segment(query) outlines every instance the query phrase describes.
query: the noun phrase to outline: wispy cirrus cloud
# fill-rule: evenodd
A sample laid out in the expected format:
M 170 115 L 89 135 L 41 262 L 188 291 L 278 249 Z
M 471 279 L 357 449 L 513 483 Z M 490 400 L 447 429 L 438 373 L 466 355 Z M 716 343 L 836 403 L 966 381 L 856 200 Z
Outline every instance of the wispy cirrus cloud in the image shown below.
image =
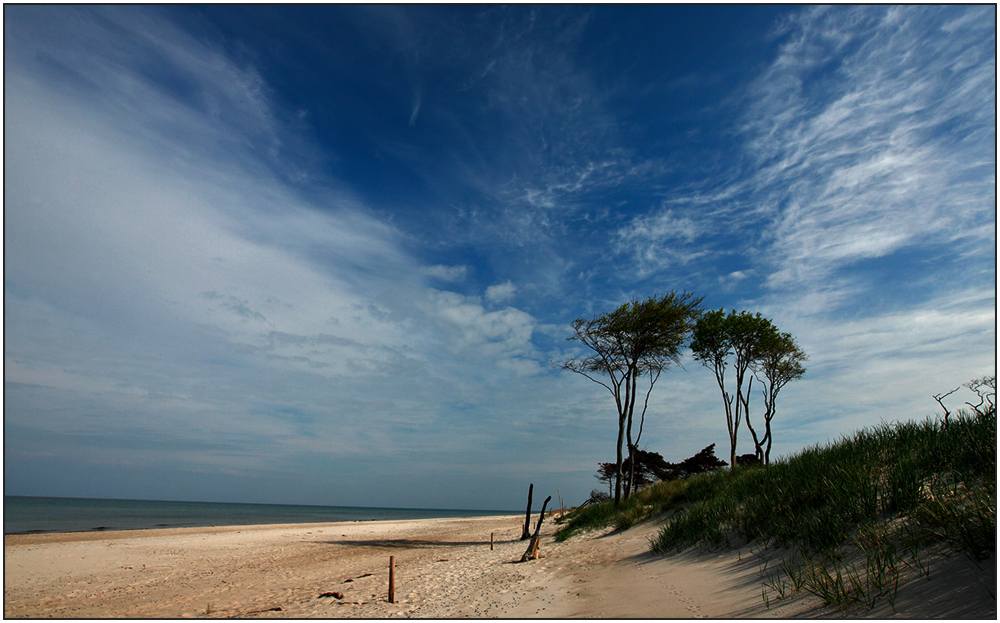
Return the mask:
M 655 159 L 640 157 L 625 144 L 621 121 L 612 110 L 608 85 L 577 59 L 576 50 L 584 44 L 592 18 L 589 11 L 569 12 L 560 7 L 540 7 L 525 12 L 504 7 L 488 7 L 442 16 L 434 37 L 424 43 L 429 52 L 421 57 L 421 70 L 427 74 L 426 88 L 435 90 L 440 100 L 436 106 L 425 96 L 420 119 L 455 139 L 445 161 L 451 165 L 447 173 L 460 185 L 473 192 L 475 209 L 464 208 L 454 235 L 489 236 L 515 246 L 561 243 L 571 220 L 594 211 L 601 198 L 629 184 L 639 184 L 661 173 L 665 165 Z M 429 180 L 441 176 L 441 158 L 392 145 L 393 153 Z M 448 109 L 448 105 L 470 111 L 460 118 Z M 455 72 L 447 81 L 443 76 L 445 68 Z
M 664 271 L 672 267 L 683 266 L 710 253 L 706 248 L 708 238 L 715 228 L 716 223 L 699 217 L 692 212 L 666 208 L 660 211 L 634 218 L 630 223 L 617 231 L 616 252 L 632 257 L 637 264 L 640 276 Z
M 773 216 L 768 235 L 773 259 L 768 284 L 772 287 L 799 287 L 820 282 L 847 264 L 868 258 L 884 257 L 909 246 L 950 244 L 963 239 L 971 246 L 989 245 L 995 205 L 995 128 L 991 112 L 995 107 L 995 44 L 986 7 L 968 9 L 983 19 L 949 19 L 949 7 L 859 7 L 843 10 L 811 9 L 790 20 L 780 34 L 786 39 L 773 63 L 752 86 L 743 130 L 756 172 L 751 176 L 759 209 Z
M 813 7 L 789 14 L 775 29 L 776 55 L 733 101 L 739 104 L 733 131 L 740 147 L 740 156 L 709 179 L 672 190 L 660 210 L 635 217 L 617 230 L 620 251 L 626 251 L 640 271 L 663 275 L 678 274 L 670 268 L 684 264 L 687 223 L 692 222 L 713 233 L 711 240 L 699 240 L 698 249 L 710 248 L 712 257 L 738 254 L 764 278 L 760 285 L 783 296 L 793 293 L 846 305 L 869 286 L 846 279 L 839 272 L 860 262 L 885 258 L 914 249 L 952 247 L 954 253 L 978 263 L 988 262 L 995 239 L 995 124 L 995 38 L 989 28 L 993 15 L 988 7 Z

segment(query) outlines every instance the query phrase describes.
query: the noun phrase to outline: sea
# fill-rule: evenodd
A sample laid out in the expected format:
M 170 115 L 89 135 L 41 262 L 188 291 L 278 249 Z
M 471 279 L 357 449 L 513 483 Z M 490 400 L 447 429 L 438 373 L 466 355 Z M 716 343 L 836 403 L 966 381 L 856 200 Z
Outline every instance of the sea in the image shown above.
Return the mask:
M 299 505 L 168 501 L 10 496 L 5 495 L 3 509 L 4 534 L 94 531 L 294 523 L 310 523 L 469 517 L 520 514 L 516 511 L 426 509 L 378 508 Z

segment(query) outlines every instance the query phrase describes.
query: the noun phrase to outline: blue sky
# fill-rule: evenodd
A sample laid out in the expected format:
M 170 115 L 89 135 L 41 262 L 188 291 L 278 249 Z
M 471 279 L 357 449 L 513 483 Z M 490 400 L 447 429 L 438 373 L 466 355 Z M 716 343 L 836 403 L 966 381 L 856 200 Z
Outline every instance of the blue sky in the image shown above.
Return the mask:
M 931 396 L 996 370 L 996 14 L 993 6 L 909 7 L 557 6 L 4 7 L 4 485 L 6 494 L 449 508 L 519 509 L 528 486 L 578 504 L 596 487 L 595 465 L 614 458 L 615 411 L 605 389 L 551 366 L 575 354 L 569 323 L 655 292 L 690 290 L 705 297 L 705 306 L 759 311 L 796 337 L 809 356 L 807 375 L 779 395 L 773 455 L 784 455 L 884 421 L 922 419 L 938 409 Z M 711 443 L 725 456 L 726 427 L 715 377 L 688 356 L 660 379 L 652 398 L 642 444 L 677 462 Z M 753 451 L 744 428 L 740 452 Z M 954 393 L 953 409 L 972 397 Z

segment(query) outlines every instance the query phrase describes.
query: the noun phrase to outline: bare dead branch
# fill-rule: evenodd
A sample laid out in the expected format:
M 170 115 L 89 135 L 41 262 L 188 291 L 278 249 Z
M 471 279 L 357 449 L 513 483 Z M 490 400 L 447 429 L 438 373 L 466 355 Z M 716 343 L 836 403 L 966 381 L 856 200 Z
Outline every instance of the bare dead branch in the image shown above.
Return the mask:
M 944 418 L 945 426 L 947 426 L 950 412 L 944 404 L 943 399 L 959 390 L 962 387 L 956 387 L 956 388 L 946 393 L 942 394 L 936 394 L 932 396 L 938 403 L 944 411 Z

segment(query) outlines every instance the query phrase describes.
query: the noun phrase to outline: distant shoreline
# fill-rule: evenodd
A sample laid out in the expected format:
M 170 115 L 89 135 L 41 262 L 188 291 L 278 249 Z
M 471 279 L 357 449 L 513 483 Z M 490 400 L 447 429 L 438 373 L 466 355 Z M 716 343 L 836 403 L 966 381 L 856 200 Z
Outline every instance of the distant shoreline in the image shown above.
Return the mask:
M 433 517 L 413 519 L 380 519 L 333 522 L 309 522 L 242 524 L 203 526 L 185 526 L 51 532 L 16 533 L 4 534 L 4 546 L 25 546 L 55 543 L 79 543 L 97 541 L 111 541 L 165 537 L 196 537 L 200 536 L 254 533 L 265 533 L 273 531 L 291 531 L 337 528 L 365 529 L 369 526 L 376 531 L 391 531 L 399 525 L 422 529 L 442 523 L 465 520 L 476 521 L 502 522 L 512 520 L 514 514 L 461 517 Z
M 4 495 L 4 535 L 15 535 L 81 532 L 86 533 L 105 533 L 110 531 L 228 526 L 273 525 L 460 517 L 502 516 L 519 514 L 519 511 L 396 508 L 209 502 L 197 502 L 85 498 L 64 498 Z

